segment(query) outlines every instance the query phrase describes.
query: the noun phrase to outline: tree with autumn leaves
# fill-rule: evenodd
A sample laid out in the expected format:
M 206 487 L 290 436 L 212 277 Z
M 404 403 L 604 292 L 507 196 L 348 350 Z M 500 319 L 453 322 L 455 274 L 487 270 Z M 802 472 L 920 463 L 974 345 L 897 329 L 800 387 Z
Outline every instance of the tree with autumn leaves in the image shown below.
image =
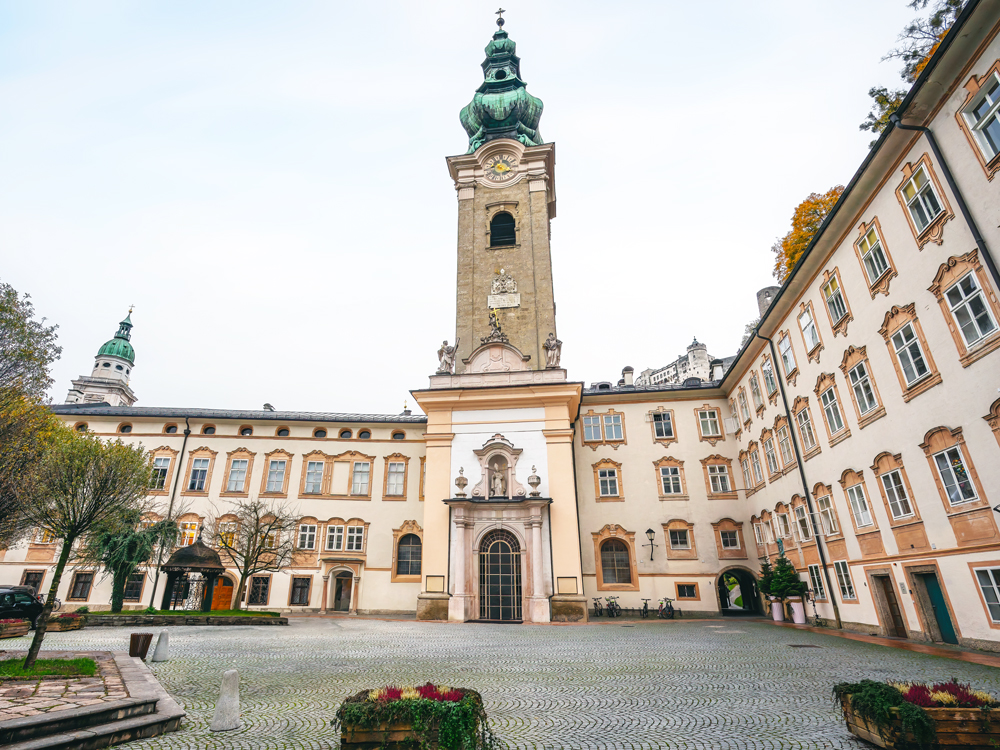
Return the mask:
M 796 207 L 791 220 L 792 228 L 785 236 L 777 240 L 772 247 L 776 257 L 773 273 L 779 283 L 783 283 L 809 245 L 821 225 L 843 192 L 844 186 L 836 186 L 824 193 L 812 193 Z

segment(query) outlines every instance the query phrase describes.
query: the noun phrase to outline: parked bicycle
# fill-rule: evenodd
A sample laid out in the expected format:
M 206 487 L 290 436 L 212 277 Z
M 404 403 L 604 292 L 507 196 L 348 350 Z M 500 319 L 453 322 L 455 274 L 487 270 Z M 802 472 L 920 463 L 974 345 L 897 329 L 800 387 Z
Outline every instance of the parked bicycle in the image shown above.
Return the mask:
M 648 618 L 649 612 L 649 604 L 650 599 L 641 599 L 644 603 L 641 610 L 640 614 L 642 619 Z
M 594 604 L 594 617 L 601 617 L 603 614 L 603 609 L 600 596 L 593 598 Z
M 611 596 L 606 597 L 606 601 L 607 617 L 620 617 L 622 613 L 621 607 L 617 604 L 617 597 Z
M 658 613 L 658 617 L 661 619 L 674 619 L 674 609 L 672 605 L 673 600 L 668 598 L 664 598 L 659 600 L 660 601 Z

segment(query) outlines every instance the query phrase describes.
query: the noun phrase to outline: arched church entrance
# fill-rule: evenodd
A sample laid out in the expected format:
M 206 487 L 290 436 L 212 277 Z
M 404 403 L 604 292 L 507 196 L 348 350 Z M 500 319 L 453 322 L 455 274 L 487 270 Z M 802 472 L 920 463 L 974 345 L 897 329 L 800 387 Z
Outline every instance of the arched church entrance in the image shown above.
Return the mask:
M 211 610 L 230 610 L 232 606 L 234 591 L 234 584 L 232 579 L 225 575 L 220 575 L 216 580 L 214 585 L 211 604 Z
M 482 540 L 479 553 L 479 602 L 480 608 L 479 619 L 485 621 L 510 622 L 522 622 L 521 549 L 518 541 L 513 533 L 504 529 L 497 529 L 486 534 Z
M 760 606 L 760 599 L 755 576 L 746 569 L 735 567 L 723 571 L 717 579 L 717 588 L 719 600 L 720 611 L 723 616 L 738 616 L 759 614 Z

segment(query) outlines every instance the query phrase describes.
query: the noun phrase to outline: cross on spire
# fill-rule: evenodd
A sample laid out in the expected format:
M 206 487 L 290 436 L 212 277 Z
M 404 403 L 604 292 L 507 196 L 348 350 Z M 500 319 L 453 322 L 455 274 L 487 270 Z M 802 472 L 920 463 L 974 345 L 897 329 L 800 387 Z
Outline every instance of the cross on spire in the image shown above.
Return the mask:
M 505 22 L 502 15 L 506 11 L 501 6 L 495 14 L 498 16 L 497 25 L 502 28 Z

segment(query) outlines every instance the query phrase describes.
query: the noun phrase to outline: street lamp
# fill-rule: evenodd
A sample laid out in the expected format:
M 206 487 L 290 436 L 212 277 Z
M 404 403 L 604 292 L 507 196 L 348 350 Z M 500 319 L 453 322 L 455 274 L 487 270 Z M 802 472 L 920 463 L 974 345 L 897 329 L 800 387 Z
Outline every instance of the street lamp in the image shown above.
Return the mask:
M 657 546 L 653 541 L 655 537 L 655 532 L 651 529 L 647 529 L 645 533 L 648 540 L 648 544 L 643 546 L 650 546 L 650 561 L 654 560 L 653 559 L 653 548 Z

